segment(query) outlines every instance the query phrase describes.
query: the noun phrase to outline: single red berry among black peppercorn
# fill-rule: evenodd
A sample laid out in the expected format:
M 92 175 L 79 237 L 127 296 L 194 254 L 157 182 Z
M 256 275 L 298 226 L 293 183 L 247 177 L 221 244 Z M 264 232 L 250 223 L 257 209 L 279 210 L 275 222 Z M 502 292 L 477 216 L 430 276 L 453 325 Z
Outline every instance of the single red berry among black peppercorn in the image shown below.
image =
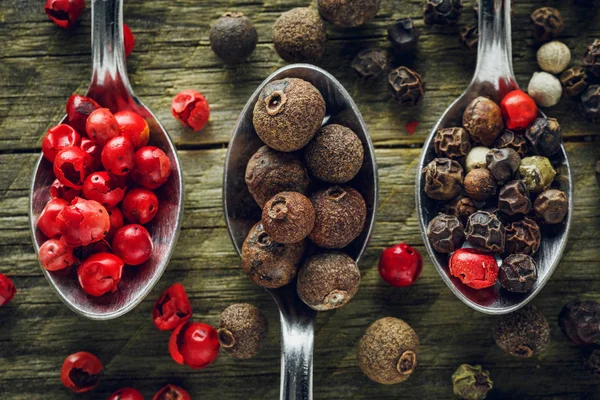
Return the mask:
M 387 55 L 385 51 L 380 49 L 365 49 L 356 56 L 351 65 L 354 70 L 363 78 L 373 78 L 381 75 L 387 66 Z
M 402 104 L 418 105 L 424 93 L 424 88 L 425 84 L 420 74 L 406 67 L 402 66 L 390 72 L 388 79 L 388 85 L 395 98 Z
M 395 21 L 388 29 L 388 38 L 392 44 L 394 50 L 399 54 L 404 54 L 414 50 L 417 46 L 420 33 L 414 24 L 411 18 L 403 18 Z
M 404 287 L 409 286 L 416 282 L 422 272 L 423 262 L 422 257 L 418 251 L 409 245 L 401 243 L 394 246 L 384 249 L 379 259 L 378 270 L 380 275 L 384 281 L 393 286 L 398 287 Z
M 50 20 L 58 26 L 62 28 L 68 29 L 72 27 L 78 19 L 85 7 L 85 0 L 47 0 L 44 9 Z
M 600 303 L 590 300 L 585 301 L 579 300 L 572 300 L 565 305 L 561 311 L 558 319 L 561 330 L 566 337 L 573 343 L 579 346 L 590 345 L 596 343 L 600 340 Z
M 86 352 L 79 352 L 70 355 L 65 359 L 61 369 L 61 379 L 64 386 L 76 393 L 82 393 L 87 392 L 97 387 L 100 382 L 100 378 L 103 368 L 101 361 L 93 354 Z

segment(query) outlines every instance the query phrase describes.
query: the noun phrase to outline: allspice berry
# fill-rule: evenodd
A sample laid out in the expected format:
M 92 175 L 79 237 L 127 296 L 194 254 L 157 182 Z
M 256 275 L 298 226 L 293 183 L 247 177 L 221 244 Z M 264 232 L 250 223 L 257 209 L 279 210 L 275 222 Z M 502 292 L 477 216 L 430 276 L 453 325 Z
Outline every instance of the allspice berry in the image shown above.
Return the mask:
M 276 52 L 287 62 L 305 62 L 314 63 L 320 60 L 324 51 L 327 38 L 326 26 L 316 10 L 301 7 L 295 8 L 283 13 L 276 21 L 273 28 L 273 40 Z
M 527 218 L 523 220 L 514 222 L 506 227 L 505 238 L 505 255 L 516 254 L 523 254 L 532 255 L 536 253 L 540 247 L 541 237 L 540 229 L 537 223 L 531 219 Z
M 465 176 L 463 186 L 464 190 L 468 197 L 476 201 L 484 201 L 493 197 L 496 193 L 496 181 L 490 170 L 486 168 L 479 168 L 471 171 Z
M 254 108 L 253 119 L 254 128 L 262 141 L 270 147 L 278 151 L 289 152 L 298 150 L 307 145 L 317 132 L 321 125 L 325 115 L 326 107 L 325 102 L 320 92 L 311 84 L 301 79 L 295 78 L 287 78 L 268 83 L 261 92 Z
M 315 209 L 316 216 L 314 228 L 309 237 L 313 243 L 322 248 L 344 248 L 360 235 L 364 227 L 366 219 L 366 204 L 360 193 L 354 189 L 349 187 L 333 186 L 326 189 L 318 191 L 311 196 L 311 200 Z
M 388 63 L 388 59 L 386 51 L 381 49 L 364 49 L 356 56 L 351 65 L 353 69 L 357 72 L 360 77 L 367 79 L 378 77 L 383 73 L 386 68 Z
M 469 217 L 465 231 L 467 241 L 476 249 L 496 253 L 503 253 L 505 248 L 505 230 L 504 226 L 497 216 L 487 211 L 478 211 Z
M 250 231 L 243 244 L 242 251 L 242 267 L 251 280 L 259 286 L 272 289 L 281 287 L 287 284 L 295 277 L 304 255 L 306 247 L 305 241 L 292 244 L 283 244 L 275 242 L 264 230 L 262 223 L 258 222 Z
M 560 328 L 565 337 L 578 346 L 584 346 L 593 345 L 600 342 L 600 303 L 592 300 L 572 300 L 563 307 L 559 315 L 558 320 Z
M 310 200 L 304 195 L 297 192 L 281 192 L 269 200 L 265 205 L 262 212 L 262 222 L 264 229 L 273 240 L 279 243 L 290 244 L 299 242 L 306 238 L 313 228 L 315 221 L 315 210 Z
M 376 321 L 370 325 L 361 339 L 358 346 L 358 365 L 365 375 L 375 382 L 382 384 L 396 384 L 407 380 L 416 367 L 419 348 L 419 338 L 410 325 L 400 319 L 390 317 L 386 317 Z
M 357 292 L 361 279 L 360 272 L 356 263 L 352 258 L 342 252 L 326 252 L 310 256 L 298 271 L 297 292 L 301 300 L 312 309 L 322 311 L 341 307 L 350 301 Z
M 553 181 L 556 174 L 556 172 L 547 157 L 537 156 L 522 158 L 519 173 L 521 178 L 527 186 L 531 193 L 539 193 L 546 189 Z
M 525 138 L 521 135 L 507 129 L 496 141 L 493 146 L 495 148 L 510 148 L 514 150 L 518 153 L 521 158 L 525 157 L 530 151 L 529 146 Z
M 388 86 L 394 97 L 398 101 L 402 104 L 412 105 L 414 106 L 418 104 L 423 96 L 425 90 L 424 88 L 425 84 L 421 76 L 421 75 L 407 67 L 401 66 L 391 72 L 388 76 Z
M 318 0 L 318 6 L 319 12 L 323 18 L 338 26 L 345 27 L 355 27 L 361 25 L 375 17 L 380 8 L 381 0 Z
M 560 80 L 564 90 L 563 90 L 566 95 L 572 97 L 579 96 L 589 85 L 587 73 L 585 71 L 582 67 L 576 66 L 577 67 L 572 67 L 566 70 L 560 75 L 559 80 Z
M 462 0 L 427 0 L 424 10 L 424 20 L 427 25 L 446 25 L 456 23 L 460 16 L 462 8 Z
M 530 20 L 533 26 L 533 36 L 536 41 L 541 42 L 547 42 L 559 36 L 564 27 L 564 22 L 560 13 L 557 9 L 550 7 L 537 8 L 531 15 Z
M 483 400 L 487 397 L 487 393 L 493 388 L 493 382 L 490 377 L 489 371 L 484 369 L 479 365 L 462 364 L 452 375 L 453 389 L 454 394 L 458 399 L 465 400 Z
M 568 199 L 566 195 L 563 191 L 556 189 L 550 189 L 539 194 L 534 203 L 534 209 L 537 215 L 544 224 L 557 224 L 562 222 L 568 213 Z
M 460 221 L 465 225 L 469 216 L 477 211 L 476 205 L 472 199 L 465 197 L 459 196 L 451 202 L 445 205 L 444 210 L 446 214 L 458 217 Z
M 219 18 L 212 27 L 209 35 L 210 45 L 213 52 L 227 64 L 235 64 L 243 62 L 251 55 L 255 48 L 258 41 L 258 35 L 256 30 L 249 19 L 241 13 L 237 12 L 228 12 Z
M 364 150 L 362 142 L 356 134 L 350 129 L 344 126 L 335 124 L 331 124 L 321 128 L 314 138 L 308 145 L 305 150 L 304 157 L 305 163 L 310 173 L 315 177 L 325 182 L 338 184 L 345 183 L 354 178 L 361 168 L 364 160 Z
M 266 146 L 262 146 L 251 158 L 248 163 L 245 174 L 245 180 L 248 187 L 249 191 L 257 203 L 262 208 L 266 202 L 278 193 L 282 192 L 291 191 L 306 194 L 310 182 L 307 170 L 302 163 L 297 155 L 293 153 L 284 153 L 276 151 Z
M 221 313 L 217 333 L 221 347 L 232 357 L 236 359 L 248 359 L 253 357 L 259 353 L 265 342 L 268 330 L 268 324 L 266 318 L 260 310 L 251 304 L 243 303 L 230 305 Z
M 546 318 L 534 305 L 526 305 L 526 306 L 510 314 L 504 315 L 497 320 L 494 327 L 494 338 L 498 346 L 504 351 L 516 357 L 529 358 L 542 352 L 548 345 L 550 341 L 550 328 Z
M 556 119 L 552 118 L 537 118 L 527 129 L 525 135 L 531 146 L 535 154 L 547 157 L 549 157 L 559 152 L 561 148 L 562 140 L 562 131 L 560 125 Z
M 418 30 L 414 25 L 412 18 L 404 18 L 402 19 L 397 19 L 388 29 L 388 38 L 392 45 L 395 52 L 399 54 L 404 54 L 412 51 L 416 48 L 420 34 Z
M 440 214 L 432 219 L 428 225 L 427 232 L 427 236 L 432 247 L 438 252 L 446 254 L 450 254 L 461 247 L 465 239 L 464 228 L 458 217 L 445 214 Z
M 498 279 L 503 288 L 511 292 L 520 293 L 526 293 L 530 291 L 537 280 L 537 269 L 535 261 L 533 260 L 531 256 L 523 254 L 512 254 L 505 259 L 499 269 L 498 275 Z
M 469 133 L 473 140 L 486 146 L 491 146 L 503 132 L 504 126 L 500 107 L 490 99 L 480 96 L 473 100 L 466 108 L 463 115 L 463 126 Z
M 445 201 L 453 199 L 460 193 L 463 182 L 463 170 L 460 164 L 456 161 L 446 158 L 436 158 L 427 165 L 423 170 L 425 181 L 424 191 L 427 196 L 435 200 Z
M 449 128 L 444 128 L 437 131 L 434 138 L 434 147 L 437 157 L 444 157 L 453 158 L 455 159 L 465 157 L 471 149 L 471 142 L 469 134 L 467 133 L 465 129 L 458 127 L 453 127 Z
M 486 156 L 487 167 L 498 182 L 506 182 L 512 178 L 518 170 L 521 162 L 521 158 L 514 149 L 507 148 L 501 149 L 492 149 Z
M 532 205 L 528 188 L 522 180 L 515 180 L 505 184 L 500 190 L 498 198 L 498 209 L 505 214 L 511 216 L 519 214 L 526 215 L 531 211 Z

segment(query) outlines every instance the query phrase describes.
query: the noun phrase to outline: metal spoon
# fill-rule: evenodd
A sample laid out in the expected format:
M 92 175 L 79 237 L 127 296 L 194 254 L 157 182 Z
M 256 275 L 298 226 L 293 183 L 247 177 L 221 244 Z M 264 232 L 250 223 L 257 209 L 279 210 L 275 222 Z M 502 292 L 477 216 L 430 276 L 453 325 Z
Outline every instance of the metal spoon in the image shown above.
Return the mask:
M 157 191 L 160 202 L 159 212 L 148 228 L 153 240 L 154 252 L 149 261 L 139 267 L 126 267 L 117 292 L 99 297 L 88 296 L 81 288 L 75 277 L 59 273 L 50 273 L 42 268 L 51 287 L 56 291 L 59 298 L 72 310 L 78 314 L 91 319 L 106 320 L 119 317 L 130 311 L 141 302 L 159 280 L 167 266 L 179 233 L 183 211 L 183 184 L 180 164 L 174 147 L 166 131 L 148 108 L 143 105 L 133 93 L 128 79 L 125 61 L 122 27 L 123 23 L 122 0 L 92 0 L 92 56 L 93 62 L 92 81 L 88 89 L 87 95 L 114 112 L 121 110 L 132 110 L 144 117 L 150 126 L 150 144 L 158 147 L 165 151 L 171 162 L 172 172 L 169 181 Z M 37 228 L 37 218 L 50 198 L 48 189 L 55 178 L 53 172 L 51 163 L 40 156 L 36 166 L 31 187 L 30 204 L 30 219 L 33 241 L 36 252 L 46 239 Z M 68 123 L 66 115 L 60 123 Z
M 252 120 L 254 106 L 263 87 L 271 81 L 288 77 L 301 78 L 311 83 L 322 93 L 327 105 L 327 115 L 324 122 L 333 121 L 349 126 L 359 137 L 365 147 L 365 160 L 362 168 L 358 175 L 351 183 L 363 196 L 367 205 L 367 218 L 363 234 L 343 250 L 358 262 L 366 248 L 374 225 L 378 194 L 377 169 L 373 146 L 365 124 L 359 111 L 349 94 L 335 78 L 324 70 L 308 64 L 293 64 L 280 69 L 267 78 L 256 90 L 243 109 L 235 127 L 229 146 L 225 165 L 223 191 L 224 210 L 229 231 L 236 250 L 240 255 L 243 242 L 252 226 L 261 218 L 260 209 L 248 191 L 245 181 L 245 169 L 250 158 L 263 144 L 254 131 Z M 280 311 L 282 346 L 281 386 L 280 399 L 285 400 L 299 400 L 312 399 L 312 364 L 314 329 L 316 312 L 305 305 L 297 296 L 295 281 L 282 288 L 268 291 L 277 303 Z
M 426 142 L 420 159 L 417 177 L 416 204 L 422 236 L 430 257 L 443 280 L 457 297 L 471 308 L 486 314 L 503 314 L 513 312 L 526 304 L 536 296 L 547 282 L 560 260 L 566 245 L 573 211 L 573 195 L 572 178 L 567 154 L 563 146 L 560 153 L 552 159 L 560 165 L 557 167 L 559 188 L 566 193 L 569 201 L 569 210 L 565 221 L 560 225 L 543 229 L 541 247 L 535 257 L 538 269 L 538 280 L 530 292 L 525 294 L 510 293 L 500 288 L 498 282 L 494 287 L 482 290 L 471 289 L 449 274 L 447 257 L 434 251 L 426 235 L 427 224 L 435 217 L 438 204 L 424 194 L 425 181 L 421 173 L 422 168 L 435 158 L 433 139 L 437 130 L 444 127 L 460 126 L 464 109 L 477 96 L 486 96 L 498 103 L 509 92 L 518 88 L 513 72 L 512 60 L 510 10 L 512 6 L 510 0 L 481 0 L 479 10 L 479 41 L 477 67 L 472 81 L 464 93 L 449 106 L 431 132 Z

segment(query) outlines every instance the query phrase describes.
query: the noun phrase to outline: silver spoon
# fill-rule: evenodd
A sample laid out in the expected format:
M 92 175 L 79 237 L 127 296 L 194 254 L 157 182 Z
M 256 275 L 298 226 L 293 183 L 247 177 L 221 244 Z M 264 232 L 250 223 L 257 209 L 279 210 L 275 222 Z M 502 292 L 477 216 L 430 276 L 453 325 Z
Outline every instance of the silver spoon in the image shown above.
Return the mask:
M 242 111 L 234 129 L 229 146 L 225 165 L 223 191 L 223 198 L 226 221 L 234 246 L 240 255 L 243 242 L 252 226 L 260 219 L 260 209 L 249 193 L 245 181 L 245 169 L 250 158 L 263 144 L 254 131 L 252 120 L 254 106 L 263 87 L 271 81 L 289 77 L 301 78 L 311 83 L 322 93 L 327 105 L 327 115 L 324 122 L 333 121 L 349 126 L 359 136 L 365 147 L 365 160 L 362 168 L 357 177 L 350 183 L 364 196 L 367 206 L 367 218 L 363 234 L 343 250 L 358 262 L 366 248 L 374 226 L 378 194 L 377 169 L 373 146 L 365 124 L 359 111 L 349 94 L 335 78 L 324 70 L 308 64 L 295 64 L 281 68 L 270 76 L 261 84 L 250 98 Z M 314 328 L 316 313 L 302 302 L 297 295 L 295 281 L 282 288 L 268 291 L 277 303 L 280 311 L 282 346 L 281 386 L 280 399 L 285 400 L 301 400 L 312 399 L 312 376 Z
M 503 314 L 513 312 L 526 304 L 536 296 L 547 282 L 558 264 L 566 245 L 573 211 L 573 192 L 571 172 L 567 154 L 563 145 L 559 155 L 555 157 L 559 165 L 557 169 L 560 189 L 566 193 L 569 201 L 568 215 L 563 223 L 550 229 L 543 229 L 541 247 L 534 257 L 538 267 L 538 280 L 530 292 L 525 294 L 510 293 L 500 289 L 499 284 L 489 289 L 479 290 L 471 289 L 449 274 L 447 257 L 434 251 L 426 235 L 427 224 L 436 216 L 437 203 L 424 194 L 424 180 L 421 173 L 422 168 L 435 158 L 433 139 L 437 130 L 444 127 L 460 126 L 463 112 L 468 104 L 478 96 L 486 96 L 499 103 L 505 94 L 518 88 L 513 72 L 512 63 L 511 30 L 510 14 L 511 4 L 510 0 L 480 0 L 479 13 L 479 40 L 477 66 L 472 81 L 464 93 L 449 106 L 432 130 L 424 146 L 418 167 L 416 197 L 417 209 L 422 236 L 429 255 L 443 280 L 457 297 L 471 308 L 486 314 Z
M 50 273 L 42 268 L 51 287 L 56 291 L 59 298 L 72 310 L 78 314 L 91 319 L 106 320 L 119 317 L 136 307 L 145 297 L 159 280 L 165 270 L 175 245 L 180 228 L 183 211 L 183 185 L 180 163 L 174 146 L 165 130 L 150 110 L 143 105 L 133 93 L 127 75 L 125 60 L 122 27 L 123 23 L 122 0 L 92 0 L 92 81 L 88 89 L 87 95 L 114 112 L 118 110 L 133 110 L 146 119 L 150 128 L 150 144 L 162 148 L 170 159 L 172 167 L 171 178 L 157 192 L 160 202 L 159 212 L 148 228 L 153 240 L 154 252 L 149 261 L 139 267 L 126 267 L 117 292 L 99 297 L 88 296 L 80 287 L 76 278 L 59 273 Z M 37 252 L 46 239 L 37 228 L 37 218 L 50 198 L 48 188 L 55 179 L 51 163 L 40 155 L 32 180 L 30 200 L 30 221 L 34 247 Z M 68 123 L 66 115 L 60 123 Z

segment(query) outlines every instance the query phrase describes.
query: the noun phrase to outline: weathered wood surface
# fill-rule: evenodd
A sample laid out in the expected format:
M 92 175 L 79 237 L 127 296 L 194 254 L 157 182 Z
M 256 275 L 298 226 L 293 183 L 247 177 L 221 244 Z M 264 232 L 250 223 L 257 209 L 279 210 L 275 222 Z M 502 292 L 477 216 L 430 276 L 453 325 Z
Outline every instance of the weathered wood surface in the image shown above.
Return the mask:
M 186 193 L 184 224 L 174 258 L 157 288 L 136 310 L 116 321 L 101 323 L 80 319 L 62 305 L 44 280 L 32 250 L 27 215 L 29 181 L 43 132 L 62 117 L 64 100 L 74 91 L 84 92 L 89 78 L 89 9 L 83 15 L 81 25 L 66 33 L 49 24 L 38 0 L 6 0 L 0 3 L 0 186 L 0 272 L 11 275 L 20 291 L 11 305 L 0 309 L 0 397 L 10 399 L 104 398 L 120 386 L 138 386 L 147 398 L 168 381 L 184 386 L 197 399 L 277 399 L 279 382 L 279 334 L 277 310 L 269 296 L 244 278 L 224 224 L 220 198 L 223 163 L 229 134 L 245 101 L 262 79 L 283 64 L 270 44 L 272 23 L 282 11 L 304 4 L 296 1 L 237 2 L 184 0 L 175 2 L 133 0 L 126 2 L 126 20 L 136 34 L 137 48 L 127 63 L 136 92 L 166 126 L 179 147 L 184 170 Z M 394 17 L 413 16 L 421 27 L 421 0 L 385 1 L 375 21 L 355 30 L 329 29 L 330 39 L 322 65 L 338 77 L 354 96 L 373 134 L 380 171 L 381 205 L 371 245 L 361 265 L 363 283 L 357 297 L 342 310 L 319 314 L 315 346 L 315 399 L 451 399 L 450 375 L 461 362 L 480 363 L 491 370 L 496 386 L 489 399 L 599 399 L 600 380 L 581 370 L 579 352 L 562 337 L 556 323 L 559 310 L 567 300 L 581 296 L 600 301 L 600 251 L 598 247 L 600 191 L 593 178 L 593 165 L 600 156 L 597 126 L 582 122 L 574 104 L 567 100 L 548 112 L 562 120 L 575 175 L 576 196 L 573 232 L 561 265 L 534 303 L 546 313 L 552 326 L 552 345 L 542 356 L 526 361 L 511 358 L 494 346 L 490 328 L 493 318 L 469 310 L 448 291 L 426 256 L 424 273 L 415 286 L 400 291 L 381 282 L 375 266 L 381 249 L 402 240 L 415 245 L 424 253 L 414 209 L 414 181 L 419 147 L 440 112 L 463 90 L 470 78 L 475 57 L 457 44 L 456 27 L 432 30 L 423 27 L 418 56 L 411 64 L 424 75 L 428 90 L 422 106 L 403 110 L 390 99 L 383 81 L 367 84 L 356 79 L 348 64 L 361 48 L 385 45 L 385 27 Z M 162 289 L 175 282 L 183 282 L 190 294 L 197 319 L 216 325 L 220 311 L 233 302 L 250 301 L 264 310 L 270 322 L 269 344 L 257 358 L 237 363 L 223 354 L 212 367 L 197 372 L 172 363 L 167 351 L 168 335 L 157 331 L 150 320 L 151 305 Z M 369 381 L 356 366 L 356 344 L 367 326 L 381 316 L 398 316 L 411 323 L 423 342 L 419 365 L 414 376 L 399 386 L 382 386 Z M 568 24 L 562 38 L 571 48 L 576 62 L 592 37 L 600 37 L 600 14 L 554 1 L 517 2 L 514 29 L 515 72 L 523 86 L 535 67 L 535 53 L 527 21 L 530 11 L 541 5 L 559 6 Z M 248 64 L 224 68 L 208 48 L 208 26 L 221 12 L 235 8 L 247 14 L 256 23 L 261 42 Z M 102 386 L 93 394 L 72 397 L 59 383 L 59 369 L 66 354 L 83 349 L 96 353 L 107 367 Z M 185 130 L 170 117 L 169 106 L 174 93 L 189 86 L 205 92 L 212 106 L 212 122 L 200 135 Z M 418 132 L 411 137 L 404 129 L 405 122 L 419 120 Z M 467 5 L 460 25 L 475 22 Z

